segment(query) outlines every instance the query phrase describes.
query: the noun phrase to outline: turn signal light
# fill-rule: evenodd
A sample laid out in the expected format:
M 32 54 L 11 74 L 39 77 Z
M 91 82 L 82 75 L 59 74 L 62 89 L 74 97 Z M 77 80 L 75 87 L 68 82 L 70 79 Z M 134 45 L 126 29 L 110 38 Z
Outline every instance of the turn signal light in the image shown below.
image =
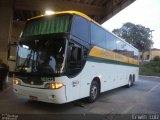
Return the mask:
M 52 83 L 51 86 L 52 89 L 58 89 L 64 86 L 63 85 L 62 83 Z
M 14 79 L 13 80 L 13 84 L 18 85 L 20 85 L 20 80 Z
M 64 86 L 62 83 L 54 82 L 56 83 L 47 83 L 45 86 L 45 88 L 54 89 L 59 89 Z

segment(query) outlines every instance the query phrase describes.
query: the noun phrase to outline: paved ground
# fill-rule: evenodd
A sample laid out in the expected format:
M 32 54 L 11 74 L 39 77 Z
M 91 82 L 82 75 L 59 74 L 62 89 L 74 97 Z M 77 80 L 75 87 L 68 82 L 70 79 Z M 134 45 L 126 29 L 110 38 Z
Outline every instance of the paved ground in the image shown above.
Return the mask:
M 19 114 L 23 113 L 28 114 L 45 114 L 62 113 L 66 114 L 70 113 L 75 114 L 89 114 L 87 113 L 106 114 L 110 113 L 117 114 L 140 114 L 147 113 L 151 114 L 156 113 L 160 114 L 160 78 L 156 78 L 140 77 L 140 78 L 133 87 L 129 88 L 122 87 L 111 91 L 106 92 L 100 95 L 98 100 L 94 103 L 90 104 L 82 100 L 61 105 L 50 104 L 41 102 L 37 102 L 29 101 L 24 99 L 20 99 L 16 98 L 13 94 L 11 85 L 8 85 L 3 92 L 0 92 L 0 113 L 6 113 Z

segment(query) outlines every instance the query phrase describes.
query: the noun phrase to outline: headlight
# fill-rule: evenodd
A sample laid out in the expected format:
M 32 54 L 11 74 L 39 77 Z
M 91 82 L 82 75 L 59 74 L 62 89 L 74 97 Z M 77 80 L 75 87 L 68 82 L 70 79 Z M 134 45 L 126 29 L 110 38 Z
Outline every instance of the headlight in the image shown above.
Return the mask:
M 52 89 L 59 89 L 64 86 L 62 83 L 54 82 L 56 83 L 47 83 L 45 86 L 45 88 Z
M 13 84 L 16 85 L 20 85 L 21 84 L 20 80 L 19 80 L 15 78 L 13 80 Z

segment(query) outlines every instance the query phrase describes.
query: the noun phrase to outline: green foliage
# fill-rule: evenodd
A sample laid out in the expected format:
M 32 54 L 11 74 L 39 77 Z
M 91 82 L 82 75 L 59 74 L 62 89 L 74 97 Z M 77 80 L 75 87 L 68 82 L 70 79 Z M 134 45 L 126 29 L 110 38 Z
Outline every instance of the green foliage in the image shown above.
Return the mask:
M 154 61 L 160 61 L 160 57 L 159 56 L 155 56 L 153 60 Z
M 140 25 L 136 25 L 132 23 L 128 23 L 130 22 L 126 23 L 122 26 L 122 27 L 118 29 L 114 29 L 112 32 L 118 36 L 124 39 L 138 49 L 140 50 L 138 51 L 142 51 L 142 52 L 147 50 L 150 49 L 153 43 L 151 40 L 152 36 L 151 34 L 151 30 L 148 28 L 143 27 L 145 26 Z
M 140 64 L 140 75 L 156 76 L 160 76 L 160 57 L 155 57 L 154 59 L 149 62 L 144 62 Z

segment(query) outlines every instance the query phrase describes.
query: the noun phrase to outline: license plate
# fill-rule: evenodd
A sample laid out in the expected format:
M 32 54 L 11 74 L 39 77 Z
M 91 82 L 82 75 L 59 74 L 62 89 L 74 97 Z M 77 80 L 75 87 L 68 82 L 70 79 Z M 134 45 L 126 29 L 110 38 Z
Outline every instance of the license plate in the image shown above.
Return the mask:
M 38 98 L 35 96 L 29 96 L 30 100 L 38 101 Z

